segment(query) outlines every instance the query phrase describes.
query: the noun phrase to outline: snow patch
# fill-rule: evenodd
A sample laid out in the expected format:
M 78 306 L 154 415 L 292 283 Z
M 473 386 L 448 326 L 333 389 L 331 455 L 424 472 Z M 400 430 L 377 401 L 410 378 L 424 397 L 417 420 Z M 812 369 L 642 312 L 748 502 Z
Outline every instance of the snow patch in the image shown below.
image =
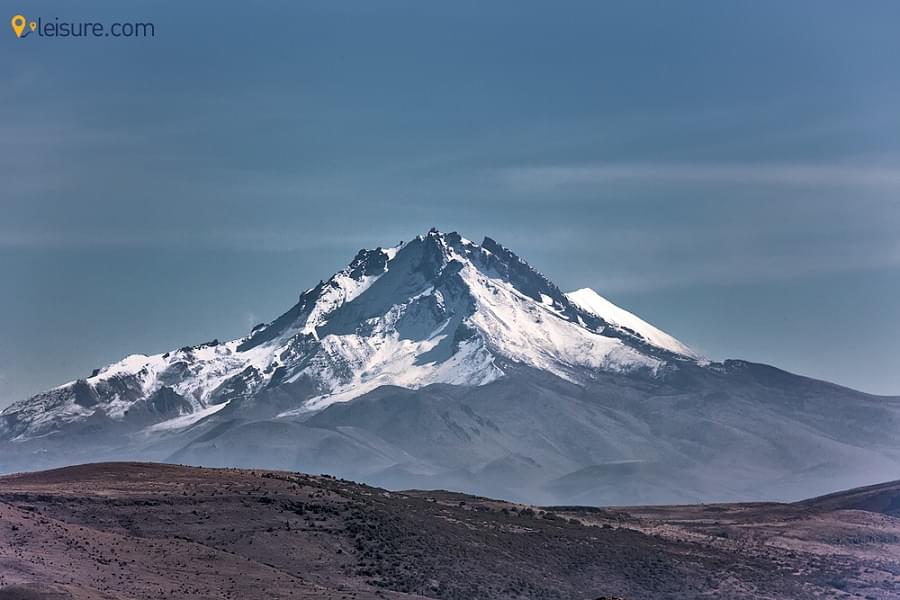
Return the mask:
M 583 288 L 566 294 L 567 298 L 582 310 L 599 317 L 611 324 L 627 328 L 637 333 L 650 344 L 677 354 L 696 359 L 700 358 L 699 354 L 673 337 L 648 323 L 632 313 L 619 307 L 601 296 L 589 288 Z
M 147 428 L 145 431 L 150 432 L 154 432 L 181 429 L 185 428 L 199 421 L 224 409 L 230 402 L 209 406 L 203 409 L 165 421 L 156 424 Z

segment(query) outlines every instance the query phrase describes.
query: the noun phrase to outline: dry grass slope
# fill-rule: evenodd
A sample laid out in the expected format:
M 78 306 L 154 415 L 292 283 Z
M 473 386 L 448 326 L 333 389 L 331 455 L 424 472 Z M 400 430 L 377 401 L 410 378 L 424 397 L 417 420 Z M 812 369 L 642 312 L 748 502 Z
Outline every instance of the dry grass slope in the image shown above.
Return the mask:
M 328 477 L 283 472 L 196 468 L 156 464 L 112 463 L 88 465 L 0 478 L 0 599 L 214 598 L 219 599 L 286 598 L 359 600 L 381 598 L 495 599 L 696 598 L 900 598 L 900 520 L 891 514 L 846 508 L 831 498 L 828 502 L 607 509 L 568 507 L 543 509 L 447 492 L 391 492 Z M 871 507 L 892 506 L 891 491 L 880 490 Z

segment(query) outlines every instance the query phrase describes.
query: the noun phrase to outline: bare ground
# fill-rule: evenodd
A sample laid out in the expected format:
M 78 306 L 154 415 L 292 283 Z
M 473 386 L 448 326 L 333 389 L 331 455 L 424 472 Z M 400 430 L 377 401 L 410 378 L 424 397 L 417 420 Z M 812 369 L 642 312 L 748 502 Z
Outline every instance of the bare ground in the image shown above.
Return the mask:
M 608 595 L 627 599 L 750 598 L 858 598 L 885 600 L 900 598 L 900 484 L 861 489 L 797 504 L 750 504 L 602 509 L 579 507 L 537 508 L 447 492 L 390 492 L 328 477 L 281 472 L 199 468 L 157 464 L 111 463 L 88 465 L 0 478 L 0 600 L 204 598 L 397 599 L 401 598 L 486 599 L 503 598 L 592 599 Z

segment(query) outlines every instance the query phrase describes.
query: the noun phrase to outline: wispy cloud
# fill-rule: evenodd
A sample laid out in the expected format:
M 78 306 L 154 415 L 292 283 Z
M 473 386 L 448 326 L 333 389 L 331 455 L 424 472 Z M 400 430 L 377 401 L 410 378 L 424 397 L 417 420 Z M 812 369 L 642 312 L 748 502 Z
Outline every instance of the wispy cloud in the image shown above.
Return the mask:
M 510 167 L 499 169 L 498 174 L 503 182 L 518 191 L 551 189 L 566 186 L 585 186 L 623 182 L 660 182 L 749 185 L 872 187 L 900 188 L 900 165 L 793 164 L 741 163 L 646 163 L 638 162 L 577 165 L 555 165 Z
M 686 266 L 659 270 L 646 269 L 612 273 L 593 284 L 606 291 L 621 292 L 647 291 L 705 286 L 724 286 L 756 284 L 791 280 L 822 275 L 900 268 L 900 243 L 893 247 L 885 246 L 881 252 L 872 253 L 862 248 L 849 248 L 847 253 L 836 252 L 829 256 L 803 254 L 744 256 L 739 259 L 710 256 L 702 261 L 696 261 Z
M 307 228 L 293 230 L 289 229 L 259 228 L 248 227 L 207 231 L 193 230 L 189 228 L 127 232 L 112 232 L 97 228 L 68 231 L 59 229 L 25 230 L 0 229 L 0 248 L 74 249 L 85 248 L 179 249 L 188 251 L 201 250 L 229 250 L 251 252 L 287 252 L 317 250 L 339 250 L 351 253 L 357 248 L 393 244 L 404 238 L 404 232 L 399 233 L 348 231 L 337 234 L 312 230 Z
M 751 228 L 726 230 L 714 233 L 697 230 L 691 237 L 679 232 L 667 235 L 648 231 L 632 236 L 634 242 L 626 247 L 636 249 L 636 255 L 625 261 L 607 261 L 596 270 L 605 274 L 592 283 L 607 291 L 623 292 L 644 291 L 702 286 L 726 286 L 756 284 L 835 274 L 900 268 L 900 237 L 886 232 L 873 230 L 869 236 L 836 236 L 822 239 L 801 235 L 792 238 L 773 232 L 753 232 Z M 722 240 L 729 236 L 731 240 L 725 244 Z M 658 260 L 661 255 L 668 257 L 664 261 Z

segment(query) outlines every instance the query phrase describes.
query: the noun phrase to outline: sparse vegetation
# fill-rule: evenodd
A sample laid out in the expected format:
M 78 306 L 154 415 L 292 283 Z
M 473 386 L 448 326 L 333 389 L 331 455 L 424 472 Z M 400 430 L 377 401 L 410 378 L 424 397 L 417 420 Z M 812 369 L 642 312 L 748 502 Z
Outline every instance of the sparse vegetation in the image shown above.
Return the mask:
M 823 525 L 823 513 L 784 505 L 654 508 L 609 511 L 582 507 L 534 508 L 446 492 L 389 492 L 328 477 L 286 473 L 125 464 L 97 469 L 96 465 L 0 479 L 0 564 L 0 587 L 30 577 L 33 583 L 68 582 L 63 585 L 90 597 L 193 598 L 316 598 L 337 600 L 423 597 L 447 600 L 539 599 L 568 600 L 722 597 L 744 599 L 766 596 L 798 599 L 844 595 L 890 599 L 900 578 L 900 565 L 865 557 L 873 549 L 897 544 L 900 529 L 876 532 L 868 521 Z M 840 544 L 841 553 L 809 552 L 810 544 Z M 784 535 L 786 526 L 804 541 L 792 546 Z M 781 536 L 777 545 L 765 542 L 772 535 Z

